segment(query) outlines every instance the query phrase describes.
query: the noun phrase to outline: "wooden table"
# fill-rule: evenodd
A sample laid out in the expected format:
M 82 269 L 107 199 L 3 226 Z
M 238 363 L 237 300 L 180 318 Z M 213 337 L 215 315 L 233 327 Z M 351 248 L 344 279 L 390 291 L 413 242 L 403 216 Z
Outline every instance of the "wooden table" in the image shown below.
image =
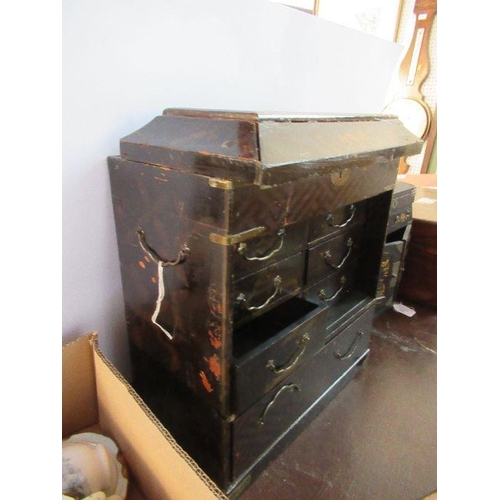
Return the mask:
M 437 174 L 403 175 L 400 180 L 413 184 L 417 187 L 413 209 L 413 220 L 404 269 L 397 295 L 399 300 L 408 300 L 424 304 L 433 308 L 437 308 Z

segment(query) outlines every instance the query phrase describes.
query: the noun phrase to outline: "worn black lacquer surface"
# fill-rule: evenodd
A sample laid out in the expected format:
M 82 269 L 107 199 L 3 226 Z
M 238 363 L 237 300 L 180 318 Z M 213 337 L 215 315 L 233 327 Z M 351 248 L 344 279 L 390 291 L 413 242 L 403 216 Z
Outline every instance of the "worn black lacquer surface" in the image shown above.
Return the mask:
M 121 141 L 121 157 L 108 158 L 128 331 L 132 352 L 134 386 L 182 446 L 223 489 L 236 498 L 266 466 L 358 372 L 368 355 L 372 321 L 391 198 L 398 171 L 398 156 L 416 151 L 421 144 L 392 117 L 271 117 L 256 113 L 208 112 L 193 110 L 170 110 Z

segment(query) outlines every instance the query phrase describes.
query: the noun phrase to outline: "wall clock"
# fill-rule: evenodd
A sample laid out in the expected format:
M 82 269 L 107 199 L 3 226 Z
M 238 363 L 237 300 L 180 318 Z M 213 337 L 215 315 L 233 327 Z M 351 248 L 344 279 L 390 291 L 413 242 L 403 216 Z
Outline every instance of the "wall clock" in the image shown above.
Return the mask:
M 396 115 L 409 131 L 421 139 L 425 139 L 430 131 L 432 116 L 431 110 L 424 100 L 420 88 L 428 75 L 430 67 L 428 45 L 430 32 L 434 18 L 437 12 L 437 0 L 415 0 L 414 13 L 416 17 L 412 39 L 399 68 L 400 87 L 395 99 L 385 107 L 383 112 Z

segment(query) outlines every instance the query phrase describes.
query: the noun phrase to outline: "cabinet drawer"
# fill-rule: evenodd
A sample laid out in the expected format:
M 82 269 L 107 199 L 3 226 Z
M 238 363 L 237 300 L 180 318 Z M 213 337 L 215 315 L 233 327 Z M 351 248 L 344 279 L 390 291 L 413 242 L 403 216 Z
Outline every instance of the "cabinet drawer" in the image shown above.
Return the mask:
M 304 250 L 307 243 L 307 223 L 304 221 L 283 227 L 277 230 L 264 230 L 258 236 L 232 246 L 232 280 L 236 281 L 276 262 Z
M 397 211 L 391 212 L 389 215 L 387 233 L 395 232 L 396 230 L 406 226 L 411 223 L 412 219 L 412 206 L 410 206 Z
M 374 307 L 372 307 L 334 337 L 327 345 L 329 359 L 328 364 L 331 368 L 334 378 L 339 377 L 365 353 L 369 346 L 369 340 L 372 328 L 372 323 L 374 315 Z
M 363 226 L 358 225 L 351 230 L 342 233 L 324 242 L 313 247 L 309 251 L 307 270 L 306 284 L 311 285 L 331 274 L 336 272 L 340 272 L 355 262 L 358 257 L 363 235 Z
M 391 202 L 391 206 L 388 218 L 388 222 L 387 233 L 390 233 L 411 223 L 412 219 L 412 205 L 414 201 L 416 190 L 415 186 L 404 182 L 397 182 L 394 189 Z
M 351 294 L 355 291 L 354 282 L 355 278 L 356 266 L 351 265 L 340 272 L 335 273 L 307 288 L 304 293 L 304 298 L 312 302 L 319 304 L 325 304 L 329 306 L 327 321 L 327 330 L 337 319 L 337 305 L 345 300 Z
M 359 203 L 348 205 L 312 218 L 310 222 L 309 233 L 308 239 L 311 244 L 323 238 L 329 236 L 339 233 L 356 225 L 364 223 L 366 219 L 366 202 L 359 202 Z
M 232 296 L 233 310 L 233 322 L 236 324 L 244 319 L 248 320 L 269 310 L 293 295 L 299 293 L 303 277 L 304 267 L 304 251 L 278 262 L 234 283 Z
M 320 396 L 367 352 L 373 316 L 373 306 L 348 326 L 325 347 L 285 379 L 274 389 L 236 420 L 233 425 L 233 478 L 237 477 L 251 467 L 258 457 L 275 444 L 306 411 L 317 401 Z
M 337 303 L 353 290 L 353 286 L 355 273 L 355 266 L 351 265 L 337 273 L 333 274 L 309 287 L 305 290 L 304 295 L 306 299 L 321 304 L 333 305 Z
M 317 352 L 324 346 L 328 308 L 294 297 L 252 321 L 234 332 L 233 349 L 235 360 L 233 367 L 233 411 L 238 414 L 245 410 Z

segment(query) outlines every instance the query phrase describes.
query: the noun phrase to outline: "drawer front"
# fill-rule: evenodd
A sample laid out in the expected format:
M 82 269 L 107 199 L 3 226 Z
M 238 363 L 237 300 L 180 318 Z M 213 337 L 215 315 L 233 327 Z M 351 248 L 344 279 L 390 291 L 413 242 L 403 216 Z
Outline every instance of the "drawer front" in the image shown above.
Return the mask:
M 366 203 L 362 202 L 342 207 L 322 214 L 311 219 L 310 223 L 308 240 L 312 243 L 317 242 L 323 238 L 334 235 L 351 228 L 356 225 L 364 223 L 366 219 Z
M 359 225 L 350 230 L 342 233 L 310 249 L 308 259 L 306 284 L 311 285 L 333 273 L 340 272 L 354 263 L 358 258 L 363 236 L 363 226 Z
M 416 192 L 416 187 L 413 185 L 399 181 L 397 181 L 394 188 L 391 203 L 391 210 L 398 211 L 411 206 L 414 201 Z
M 235 421 L 233 425 L 233 480 L 242 474 L 292 426 L 317 400 L 322 394 L 367 352 L 369 345 L 369 337 L 373 315 L 373 306 L 348 326 L 331 342 L 283 381 L 274 389 Z
M 243 412 L 270 390 L 299 367 L 323 347 L 325 341 L 326 323 L 328 312 L 327 306 L 322 306 L 297 298 L 293 298 L 246 325 L 242 330 L 235 332 L 234 342 L 237 346 L 246 344 L 253 348 L 233 365 L 233 410 L 237 415 Z
M 388 218 L 388 222 L 387 233 L 390 233 L 412 222 L 412 205 L 415 197 L 416 189 L 415 187 L 407 183 L 397 181 L 393 194 L 391 202 L 391 206 Z
M 334 305 L 340 301 L 353 290 L 354 279 L 355 275 L 355 266 L 352 265 L 347 267 L 339 272 L 335 273 L 307 288 L 304 293 L 305 299 L 321 304 Z
M 312 302 L 319 304 L 325 304 L 329 306 L 327 321 L 327 328 L 337 320 L 337 304 L 342 301 L 355 290 L 354 284 L 356 269 L 355 265 L 346 268 L 340 272 L 333 274 L 311 286 L 306 289 L 304 293 L 304 298 Z
M 293 295 L 299 293 L 302 282 L 304 265 L 304 251 L 278 262 L 234 283 L 232 296 L 233 312 L 233 320 L 235 324 L 245 319 L 251 319 L 271 309 Z
M 327 345 L 327 350 L 329 358 L 328 364 L 335 379 L 339 377 L 365 353 L 369 346 L 369 342 L 374 314 L 374 306 L 367 311 L 358 318 L 334 337 Z
M 401 210 L 390 213 L 388 221 L 387 233 L 390 233 L 396 230 L 406 226 L 413 220 L 412 213 L 412 207 L 410 206 Z
M 276 262 L 304 250 L 307 243 L 307 222 L 302 222 L 282 227 L 277 230 L 267 230 L 262 227 L 263 231 L 257 236 L 248 240 L 232 245 L 232 280 L 236 281 Z

